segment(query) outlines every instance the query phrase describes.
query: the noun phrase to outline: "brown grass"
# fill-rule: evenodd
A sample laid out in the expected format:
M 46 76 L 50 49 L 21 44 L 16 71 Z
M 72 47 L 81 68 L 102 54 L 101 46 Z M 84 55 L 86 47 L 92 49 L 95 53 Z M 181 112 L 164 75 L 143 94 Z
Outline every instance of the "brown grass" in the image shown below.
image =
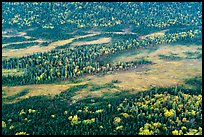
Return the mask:
M 86 45 L 99 44 L 108 43 L 112 40 L 111 39 L 110 37 L 103 37 L 105 38 L 100 38 L 96 40 L 89 41 L 85 41 L 75 42 L 70 45 L 72 46 L 79 46 Z
M 38 46 L 40 45 L 33 46 L 26 48 L 11 50 L 6 49 L 2 51 L 2 55 L 4 56 L 11 57 L 20 57 L 25 56 L 38 52 L 45 52 L 55 48 L 59 46 L 62 46 L 66 44 L 70 43 L 74 40 L 80 38 L 82 38 L 94 36 L 100 34 L 98 33 L 92 33 L 94 34 L 89 34 L 80 36 L 76 36 L 72 38 L 65 40 L 59 40 L 51 43 L 47 46 L 43 47 Z
M 91 78 L 91 82 L 96 84 L 101 83 L 99 84 L 104 84 L 113 80 L 118 80 L 122 82 L 118 85 L 118 86 L 123 89 L 130 89 L 128 90 L 135 89 L 136 91 L 140 90 L 144 90 L 148 89 L 152 86 L 161 86 L 159 87 L 170 86 L 184 83 L 183 82 L 183 79 L 188 78 L 199 75 L 202 75 L 202 62 L 200 61 L 195 61 L 196 60 L 189 62 L 190 61 L 176 62 L 164 62 L 161 64 L 157 64 L 150 66 L 143 67 L 146 68 L 150 68 L 150 70 L 148 71 L 140 71 L 138 72 L 135 70 L 124 72 L 116 73 L 108 75 L 101 77 L 92 76 L 88 77 Z
M 148 58 L 156 64 L 144 66 L 138 70 L 139 69 L 123 72 L 117 72 L 113 74 L 102 76 L 104 77 L 90 76 L 88 77 L 91 78 L 91 82 L 98 84 L 98 83 L 103 84 L 117 79 L 123 83 L 118 84 L 118 86 L 124 89 L 127 89 L 144 90 L 148 89 L 153 86 L 160 86 L 160 87 L 177 85 L 178 84 L 182 84 L 184 79 L 193 77 L 198 75 L 202 75 L 202 62 L 201 60 L 191 59 L 187 59 L 179 61 L 172 61 L 168 62 L 161 59 L 159 59 L 158 55 L 161 54 L 165 54 L 175 53 L 179 55 L 180 56 L 184 56 L 183 52 L 190 51 L 197 51 L 198 46 L 194 46 L 194 45 L 188 47 L 180 45 L 178 46 L 172 46 L 169 45 L 165 46 L 160 46 L 157 50 L 152 52 L 149 54 L 147 54 L 146 50 L 143 51 L 139 54 L 128 56 L 130 55 L 124 55 L 119 57 L 114 60 L 113 61 L 113 62 L 120 61 L 132 61 L 139 58 L 149 56 Z
M 198 47 L 202 47 L 202 45 L 198 46 L 194 45 L 189 46 L 179 45 L 174 46 L 168 45 L 164 45 L 166 46 L 161 46 L 159 49 L 154 52 L 148 55 L 151 56 L 155 56 L 161 54 L 169 54 L 171 53 L 178 54 L 178 55 L 183 57 L 184 56 L 186 55 L 182 52 L 186 52 L 188 51 L 193 52 L 198 51 L 197 49 Z
M 14 95 L 22 91 L 22 90 L 27 88 L 30 89 L 29 93 L 26 95 L 20 98 L 20 99 L 29 98 L 27 97 L 32 96 L 49 95 L 53 96 L 57 94 L 58 94 L 63 91 L 73 86 L 86 84 L 86 82 L 80 82 L 82 83 L 70 84 L 64 84 L 66 83 L 58 84 L 37 84 L 33 85 L 17 86 L 12 87 L 6 86 L 2 87 L 2 91 L 3 89 L 4 91 L 5 92 L 7 97 L 10 96 Z
M 147 37 L 160 37 L 165 35 L 165 33 L 168 29 L 160 31 L 152 33 L 151 33 L 147 35 L 141 36 L 138 38 L 143 39 Z
M 182 52 L 188 52 L 186 51 L 196 52 L 194 51 L 202 52 L 196 49 L 199 47 L 202 47 L 202 45 L 199 46 L 195 45 L 188 46 L 180 45 L 173 46 L 171 45 L 160 45 L 156 50 L 149 53 L 148 52 L 149 50 L 148 49 L 142 50 L 137 54 L 133 55 L 124 54 L 121 56 L 117 57 L 112 61 L 115 62 L 122 61 L 126 62 L 133 61 L 142 57 L 146 57 L 149 56 L 149 59 L 153 61 L 154 62 L 160 63 L 161 60 L 158 59 L 154 60 L 152 58 L 157 56 L 161 54 L 168 55 L 170 55 L 170 53 L 178 54 L 178 56 L 182 57 L 186 57 L 186 55 Z

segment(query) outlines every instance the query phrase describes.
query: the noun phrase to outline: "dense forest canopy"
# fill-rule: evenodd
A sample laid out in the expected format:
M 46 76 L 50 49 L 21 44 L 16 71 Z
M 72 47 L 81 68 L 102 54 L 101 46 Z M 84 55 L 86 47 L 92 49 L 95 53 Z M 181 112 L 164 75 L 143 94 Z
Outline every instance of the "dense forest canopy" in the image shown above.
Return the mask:
M 202 2 L 2 2 L 2 114 L 2 134 L 7 135 L 112 135 L 202 135 L 202 28 Z
M 62 25 L 70 25 L 75 26 L 79 28 L 88 27 L 99 27 L 114 26 L 124 24 L 130 24 L 136 26 L 147 26 L 152 27 L 165 28 L 173 26 L 200 26 L 202 23 L 202 3 L 198 2 L 138 2 L 25 2 L 5 2 L 1 4 L 3 9 L 2 16 L 2 20 L 3 28 L 6 28 L 10 26 L 14 27 L 15 26 L 19 28 L 26 27 L 24 28 L 37 27 L 50 28 L 59 27 Z

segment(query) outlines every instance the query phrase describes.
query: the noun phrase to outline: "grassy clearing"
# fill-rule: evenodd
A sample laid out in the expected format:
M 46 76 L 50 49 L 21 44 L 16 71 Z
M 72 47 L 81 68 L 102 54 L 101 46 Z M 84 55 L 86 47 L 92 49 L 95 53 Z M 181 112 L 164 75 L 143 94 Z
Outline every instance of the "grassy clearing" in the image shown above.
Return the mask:
M 179 56 L 172 54 L 170 55 L 158 55 L 160 59 L 162 59 L 168 61 L 182 60 L 183 58 Z
M 26 95 L 19 98 L 19 99 L 23 99 L 34 96 L 40 96 L 44 95 L 53 97 L 55 95 L 61 93 L 61 92 L 66 90 L 71 87 L 79 85 L 83 85 L 87 83 L 88 82 L 73 83 L 69 83 L 63 82 L 60 84 L 40 84 L 32 85 L 18 86 L 10 87 L 6 86 L 2 87 L 2 89 L 5 93 L 6 97 L 12 96 L 19 93 L 23 90 L 26 89 L 30 89 L 28 94 L 26 94 Z M 15 102 L 18 100 L 13 100 L 12 102 L 8 102 L 11 103 Z
M 31 85 L 22 86 L 8 87 L 2 87 L 2 88 L 4 92 L 5 98 L 11 98 L 17 94 L 21 93 L 22 90 L 30 88 L 28 89 L 30 89 L 28 94 L 25 95 L 18 98 L 18 100 L 17 101 L 14 97 L 12 100 L 3 100 L 4 103 L 14 103 L 20 100 L 31 97 L 36 96 L 49 96 L 54 97 L 55 95 L 59 95 L 63 100 L 66 99 L 71 101 L 72 100 L 78 100 L 76 101 L 83 99 L 87 97 L 102 97 L 104 93 L 105 93 L 111 89 L 111 92 L 114 93 L 120 90 L 114 85 L 121 82 L 120 81 L 114 80 L 109 83 L 107 83 L 103 85 L 95 84 L 90 83 L 92 82 L 86 82 L 78 80 L 78 82 L 61 82 L 57 84 L 51 84 Z M 91 88 L 94 92 L 90 92 Z
M 78 46 L 87 45 L 98 44 L 102 44 L 111 42 L 111 38 L 109 37 L 103 37 L 105 38 L 100 38 L 96 40 L 88 41 L 84 41 L 76 42 L 72 43 L 70 47 Z
M 112 63 L 121 61 L 122 62 L 127 62 L 134 61 L 140 59 L 144 57 L 148 57 L 150 53 L 152 53 L 157 50 L 158 50 L 159 47 L 157 46 L 153 47 L 151 47 L 143 49 L 136 49 L 132 50 L 132 49 L 122 53 L 114 55 L 115 56 L 108 57 L 108 59 L 107 60 Z
M 73 41 L 74 42 L 87 41 L 91 41 L 96 40 L 102 37 L 106 37 L 106 35 L 100 34 L 96 35 L 91 37 L 79 38 Z M 100 33 L 98 32 L 88 32 L 91 33 Z
M 4 102 L 8 102 L 16 100 L 21 97 L 26 95 L 27 94 L 28 94 L 30 89 L 26 88 L 24 89 L 20 92 L 11 96 L 9 96 L 5 98 L 6 97 L 2 98 L 3 103 Z
M 202 47 L 198 47 L 197 50 L 201 50 L 202 52 Z
M 36 36 L 34 36 L 32 31 L 28 31 L 27 33 L 32 39 L 32 37 L 39 38 L 39 39 L 32 41 L 35 42 L 40 42 L 41 44 L 25 48 L 17 49 L 19 50 L 11 49 L 12 50 L 4 49 L 1 54 L 7 58 L 14 57 L 20 57 L 30 55 L 37 52 L 45 52 L 55 48 L 66 47 L 70 46 L 71 42 L 72 43 L 71 47 L 84 45 L 93 44 L 99 44 L 108 43 L 112 41 L 114 41 L 114 39 L 118 39 L 127 37 L 119 34 L 127 34 L 123 32 L 119 33 L 111 33 L 93 32 L 89 32 L 89 34 L 85 33 L 84 33 L 81 31 L 78 32 L 70 35 L 70 34 L 63 35 L 64 32 L 59 34 L 59 36 L 55 36 L 56 34 L 56 32 L 52 30 L 51 33 L 50 30 L 46 30 L 46 32 L 43 31 L 45 30 L 39 30 L 40 32 L 42 31 L 42 33 L 38 33 L 43 36 L 40 37 Z M 47 42 L 45 41 L 39 41 L 40 38 L 42 38 L 42 37 L 49 40 L 50 39 L 52 39 L 53 42 L 52 42 L 48 44 L 47 43 L 43 44 L 43 42 Z M 4 47 L 9 46 L 9 44 L 22 44 L 27 42 L 31 42 L 26 40 L 27 41 L 23 41 L 15 43 L 11 43 L 3 44 Z M 64 40 L 59 40 L 59 39 L 63 39 Z M 26 35 L 22 35 L 23 37 Z M 101 38 L 98 36 L 102 36 Z M 67 37 L 70 39 L 66 39 Z M 47 33 L 49 32 L 52 34 Z M 127 36 L 129 37 L 128 33 Z M 54 32 L 55 34 L 52 33 Z M 54 37 L 49 37 L 52 36 Z M 80 41 L 83 40 L 85 41 Z
M 12 57 L 20 57 L 25 56 L 38 52 L 45 52 L 55 48 L 61 46 L 71 43 L 73 40 L 81 38 L 91 37 L 100 34 L 98 33 L 94 33 L 92 34 L 83 35 L 75 36 L 75 37 L 64 40 L 59 40 L 51 43 L 47 46 L 42 46 L 38 45 L 26 48 L 22 48 L 17 50 L 3 50 L 2 53 L 3 56 Z
M 151 69 L 149 70 L 145 70 L 137 72 L 138 71 L 132 71 L 116 73 L 108 75 L 101 77 L 92 76 L 91 78 L 91 82 L 96 83 L 100 83 L 109 82 L 113 80 L 114 78 L 122 82 L 118 85 L 121 89 L 135 90 L 137 91 L 142 90 L 146 90 L 150 88 L 151 87 L 157 86 L 162 87 L 183 84 L 183 80 L 184 78 L 188 78 L 197 75 L 202 75 L 202 68 L 201 66 L 202 62 L 195 62 L 193 63 L 197 66 L 193 67 L 192 67 L 189 62 L 180 62 L 182 63 L 175 62 L 171 62 L 169 63 L 165 62 L 165 63 L 153 65 L 147 67 Z
M 168 29 L 164 30 L 158 31 L 142 36 L 140 36 L 140 39 L 143 39 L 147 37 L 160 37 L 164 36 L 166 31 L 168 31 Z
M 187 46 L 179 45 L 173 45 L 175 46 L 167 45 L 164 45 L 157 47 L 154 49 L 147 49 L 140 51 L 130 51 L 114 57 L 109 60 L 109 61 L 113 62 L 124 61 L 124 62 L 137 60 L 139 58 L 145 57 L 150 60 L 156 64 L 141 67 L 141 68 L 134 70 L 115 73 L 108 75 L 102 76 L 104 77 L 91 76 L 89 77 L 93 83 L 98 84 L 96 83 L 104 84 L 114 79 L 121 81 L 121 82 L 118 86 L 123 89 L 133 90 L 131 89 L 133 89 L 137 91 L 142 90 L 146 90 L 150 88 L 151 87 L 157 86 L 161 87 L 168 86 L 172 86 L 184 83 L 183 79 L 193 77 L 198 75 L 202 75 L 202 61 L 193 59 L 186 59 L 186 55 L 182 52 L 192 51 L 196 52 L 198 47 L 194 45 L 186 47 Z M 159 54 L 163 54 L 167 56 L 172 55 L 176 55 L 180 57 L 179 60 L 173 60 L 170 62 L 166 62 L 166 61 L 159 58 Z M 181 61 L 180 58 L 184 58 Z
M 121 89 L 115 84 L 118 84 L 122 82 L 117 80 L 113 80 L 107 83 L 102 84 L 100 83 L 93 83 L 90 81 L 86 84 L 88 84 L 86 88 L 83 88 L 83 89 L 76 92 L 75 91 L 75 95 L 72 97 L 72 101 L 73 100 L 77 101 L 89 98 L 98 98 L 105 97 L 103 96 L 108 94 L 108 93 L 112 94 L 120 92 Z M 83 81 L 87 81 L 89 79 L 83 78 Z
M 35 42 L 39 43 L 46 42 L 44 41 L 40 38 L 38 40 L 34 35 L 33 37 L 29 36 L 28 37 L 26 32 L 18 32 L 18 33 L 14 31 L 13 30 L 14 34 L 10 35 L 2 35 L 2 47 L 9 48 L 10 45 L 15 45 L 20 44 L 24 45 L 22 44 L 28 44 L 32 42 L 34 43 Z M 21 48 L 23 48 L 22 46 Z
M 190 86 L 190 87 L 196 89 L 200 89 L 198 88 L 202 89 L 202 77 L 200 76 L 196 76 L 192 78 L 190 78 L 185 80 L 185 84 L 191 85 Z
M 114 85 L 114 83 L 118 83 L 118 80 L 113 80 L 109 83 L 108 83 L 101 85 L 92 85 L 92 89 L 91 87 L 90 91 L 95 91 L 105 88 L 116 88 L 118 87 Z
M 71 101 L 72 100 L 71 96 L 72 97 L 76 95 L 75 91 L 76 92 L 83 89 L 87 87 L 87 84 L 83 84 L 85 85 L 77 85 L 67 89 L 68 90 L 65 90 L 59 94 L 59 97 L 64 100 L 70 100 Z M 58 98 L 58 95 L 57 96 Z
M 186 58 L 189 59 L 198 59 L 202 58 L 202 53 L 198 51 L 193 52 L 187 51 L 189 52 L 184 52 L 185 55 L 186 53 Z M 199 49 L 198 48 L 198 50 L 199 50 Z
M 144 66 L 138 69 L 130 71 L 122 71 L 118 73 L 115 73 L 101 77 L 95 76 L 87 76 L 86 78 L 82 78 L 78 80 L 74 84 L 69 82 L 61 82 L 57 84 L 51 84 L 31 85 L 11 87 L 2 87 L 7 96 L 12 96 L 26 88 L 30 88 L 30 92 L 26 95 L 18 99 L 23 99 L 32 96 L 49 95 L 53 96 L 61 93 L 67 91 L 69 92 L 69 95 L 65 95 L 72 100 L 78 101 L 88 97 L 103 97 L 107 98 L 108 97 L 122 95 L 121 90 L 128 90 L 128 93 L 134 94 L 140 91 L 144 91 L 156 86 L 160 87 L 164 87 L 175 86 L 181 84 L 185 84 L 184 79 L 196 76 L 202 75 L 202 62 L 197 60 L 191 60 L 193 61 L 186 60 L 181 61 L 163 62 L 160 64 L 155 64 L 151 66 Z M 12 101 L 11 104 L 16 101 Z
M 184 45 L 162 45 L 162 47 L 161 45 L 159 49 L 154 52 L 153 52 L 148 56 L 155 56 L 160 54 L 164 54 L 167 55 L 173 53 L 173 54 L 177 54 L 179 56 L 183 57 L 187 56 L 182 52 L 186 52 L 190 51 L 194 52 L 197 51 L 198 46 L 199 48 L 203 46 L 202 45 L 196 46 L 198 45 L 192 45 L 188 46 Z
M 179 58 L 186 58 L 186 56 L 185 52 L 190 52 L 188 51 L 195 52 L 200 52 L 198 48 L 202 48 L 202 45 L 197 46 L 197 45 L 186 46 L 184 45 L 159 45 L 161 46 L 157 46 L 145 49 L 139 50 L 135 50 L 127 51 L 123 53 L 116 55 L 108 59 L 109 61 L 114 62 L 119 62 L 117 61 L 126 62 L 133 61 L 143 57 L 145 57 L 156 63 L 159 63 L 163 60 L 158 59 L 157 56 L 162 55 L 168 56 L 173 55 L 179 56 Z
M 82 90 L 77 91 L 75 95 L 71 98 L 74 100 L 80 100 L 89 97 L 95 97 L 112 96 L 115 94 L 120 94 L 119 90 L 129 90 L 129 93 L 135 93 L 138 91 L 144 91 L 156 86 L 163 87 L 175 86 L 181 84 L 185 84 L 184 79 L 196 76 L 197 75 L 202 75 L 202 62 L 198 60 L 192 60 L 186 59 L 180 60 L 176 60 L 169 62 L 159 59 L 158 55 L 162 53 L 170 54 L 177 54 L 180 56 L 184 57 L 186 56 L 181 52 L 184 51 L 190 50 L 195 51 L 198 49 L 194 46 L 190 47 L 182 46 L 183 45 L 177 46 L 172 47 L 168 45 L 166 46 L 155 47 L 151 49 L 145 49 L 144 53 L 141 51 L 137 51 L 135 54 L 135 51 L 130 51 L 125 54 L 125 53 L 112 58 L 112 60 L 108 60 L 113 62 L 120 61 L 133 61 L 137 58 L 146 57 L 156 64 L 145 66 L 145 65 L 135 70 L 127 71 L 122 71 L 107 75 L 101 77 L 95 76 L 87 76 L 80 81 L 88 81 L 88 86 Z M 113 81 L 120 81 L 120 83 L 113 83 L 117 87 L 110 88 L 110 83 Z M 171 50 L 175 48 L 177 50 Z M 95 92 L 89 92 L 93 90 Z

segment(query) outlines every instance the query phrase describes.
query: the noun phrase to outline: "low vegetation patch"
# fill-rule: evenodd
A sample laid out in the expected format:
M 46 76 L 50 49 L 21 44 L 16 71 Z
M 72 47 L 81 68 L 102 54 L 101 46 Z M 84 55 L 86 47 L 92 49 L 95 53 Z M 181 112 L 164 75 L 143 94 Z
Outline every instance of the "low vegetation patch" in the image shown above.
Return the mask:
M 169 61 L 182 60 L 183 58 L 179 56 L 172 54 L 170 55 L 158 55 L 160 59 L 163 59 Z
M 203 87 L 198 87 L 202 85 L 202 77 L 200 76 L 196 76 L 196 77 L 188 79 L 185 80 L 185 83 L 191 85 L 195 87 L 193 88 L 201 88 Z
M 202 53 L 198 52 L 199 51 L 191 52 L 192 51 L 188 51 L 183 53 L 186 54 L 187 57 L 185 58 L 190 59 L 198 59 L 202 58 Z
M 85 85 L 80 85 L 74 86 L 60 93 L 59 96 L 57 94 L 56 97 L 62 98 L 60 99 L 71 100 L 71 96 L 72 97 L 76 94 L 74 93 L 85 88 L 89 85 L 87 84 L 83 84 Z
M 14 95 L 4 98 L 2 98 L 3 102 L 7 102 L 15 100 L 15 99 L 23 96 L 27 94 L 28 94 L 30 89 L 26 89 L 28 88 L 25 89 L 18 93 Z
M 116 80 L 111 81 L 110 83 L 108 83 L 101 85 L 93 85 L 91 89 L 89 90 L 91 91 L 95 91 L 105 88 L 115 88 L 119 87 L 113 84 L 115 83 L 118 83 L 120 81 Z
M 26 37 L 20 36 L 22 37 L 16 36 L 14 37 L 2 37 L 2 44 L 6 44 L 16 42 L 21 42 L 26 41 L 29 39 L 24 38 Z M 30 38 L 29 40 L 35 40 L 35 38 Z
M 33 46 L 40 44 L 37 42 L 33 42 L 31 41 L 30 43 L 26 43 L 14 44 L 10 44 L 2 48 L 5 49 L 19 49 Z

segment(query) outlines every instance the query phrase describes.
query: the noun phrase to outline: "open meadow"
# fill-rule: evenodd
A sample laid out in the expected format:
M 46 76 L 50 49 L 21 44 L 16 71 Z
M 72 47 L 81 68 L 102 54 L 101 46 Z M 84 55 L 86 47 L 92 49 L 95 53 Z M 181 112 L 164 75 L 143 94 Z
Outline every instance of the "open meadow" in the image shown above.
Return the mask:
M 2 27 L 2 135 L 9 135 L 202 135 L 202 20 L 202 4 L 198 2 L 169 2 L 165 3 L 149 2 L 114 2 L 95 3 L 91 2 L 55 2 L 51 3 L 33 2 L 2 2 Z M 26 11 L 20 11 L 21 7 Z

